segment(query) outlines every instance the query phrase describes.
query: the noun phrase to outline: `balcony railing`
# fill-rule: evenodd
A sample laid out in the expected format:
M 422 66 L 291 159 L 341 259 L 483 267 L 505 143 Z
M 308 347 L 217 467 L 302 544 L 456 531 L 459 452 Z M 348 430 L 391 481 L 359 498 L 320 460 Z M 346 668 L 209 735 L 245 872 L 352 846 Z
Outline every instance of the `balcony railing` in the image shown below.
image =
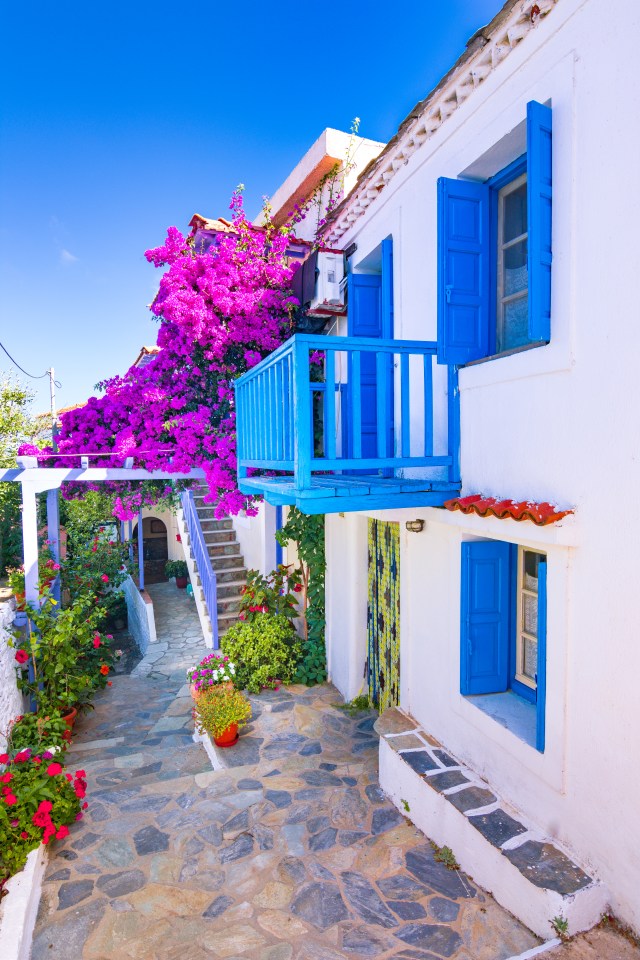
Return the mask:
M 237 445 L 239 483 L 244 492 L 261 492 L 273 502 L 296 502 L 305 498 L 322 498 L 368 488 L 396 493 L 450 491 L 459 488 L 459 401 L 456 367 L 437 366 L 435 342 L 297 335 L 236 381 Z

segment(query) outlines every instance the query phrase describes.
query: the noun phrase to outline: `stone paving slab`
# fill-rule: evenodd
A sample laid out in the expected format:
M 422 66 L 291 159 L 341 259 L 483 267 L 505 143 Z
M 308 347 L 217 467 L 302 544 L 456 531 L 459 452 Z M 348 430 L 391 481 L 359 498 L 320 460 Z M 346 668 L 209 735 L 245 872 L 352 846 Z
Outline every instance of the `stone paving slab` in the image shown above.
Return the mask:
M 370 712 L 350 717 L 337 708 L 341 699 L 333 686 L 293 687 L 252 698 L 252 720 L 236 747 L 223 752 L 229 767 L 213 771 L 203 747 L 192 740 L 191 703 L 173 665 L 182 659 L 182 633 L 159 662 L 161 677 L 145 676 L 144 670 L 115 678 L 111 690 L 98 695 L 95 711 L 80 720 L 72 755 L 74 764 L 85 769 L 89 783 L 87 816 L 66 839 L 52 846 L 34 938 L 32 960 L 212 960 L 352 960 L 359 957 L 400 958 L 404 960 L 505 960 L 535 946 L 539 941 L 468 877 L 437 862 L 429 842 L 386 800 L 377 783 L 377 737 Z

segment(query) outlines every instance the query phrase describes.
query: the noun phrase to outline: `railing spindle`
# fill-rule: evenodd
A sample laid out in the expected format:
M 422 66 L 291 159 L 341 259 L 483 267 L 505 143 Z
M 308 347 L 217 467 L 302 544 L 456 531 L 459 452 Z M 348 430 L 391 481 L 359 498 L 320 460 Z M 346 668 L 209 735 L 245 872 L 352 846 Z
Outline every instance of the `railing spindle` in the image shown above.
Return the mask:
M 335 398 L 335 351 L 328 347 L 326 351 L 324 405 L 325 410 L 324 423 L 324 436 L 323 453 L 325 457 L 333 460 L 336 456 L 336 440 L 335 425 L 336 421 Z
M 357 350 L 352 353 L 350 391 L 352 400 L 352 437 L 353 457 L 358 460 L 362 455 L 362 407 L 361 384 L 361 352 Z
M 432 355 L 426 353 L 423 357 L 424 383 L 424 456 L 429 457 L 433 456 L 433 393 L 432 370 Z
M 386 434 L 387 426 L 387 368 L 388 356 L 378 350 L 375 355 L 376 359 L 376 414 L 377 436 L 377 453 L 379 458 L 384 458 L 387 454 L 387 438 Z
M 400 377 L 401 399 L 401 444 L 402 456 L 406 457 L 410 456 L 410 396 L 409 389 L 410 385 L 409 366 L 409 354 L 403 353 L 400 357 Z

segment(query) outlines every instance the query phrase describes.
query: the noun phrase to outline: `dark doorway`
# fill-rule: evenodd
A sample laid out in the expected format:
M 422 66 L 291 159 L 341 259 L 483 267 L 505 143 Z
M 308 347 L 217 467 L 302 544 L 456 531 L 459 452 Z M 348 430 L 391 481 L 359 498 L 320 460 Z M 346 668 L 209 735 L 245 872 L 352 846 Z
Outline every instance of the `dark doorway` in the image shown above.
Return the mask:
M 153 517 L 145 517 L 142 522 L 143 526 L 143 542 L 144 571 L 145 583 L 149 584 L 158 583 L 167 581 L 164 570 L 168 557 L 168 540 L 166 524 L 160 519 Z M 138 539 L 136 522 L 133 531 L 134 554 L 137 563 Z

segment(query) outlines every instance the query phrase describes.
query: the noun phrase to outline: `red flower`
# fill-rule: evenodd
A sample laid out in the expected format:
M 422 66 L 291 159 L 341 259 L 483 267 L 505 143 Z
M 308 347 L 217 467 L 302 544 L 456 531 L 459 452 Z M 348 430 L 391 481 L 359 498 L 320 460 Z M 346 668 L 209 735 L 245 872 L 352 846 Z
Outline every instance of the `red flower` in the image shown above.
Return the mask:
M 102 574 L 100 579 L 105 583 L 109 583 L 109 579 L 108 575 L 104 574 Z
M 100 668 L 100 673 L 105 676 L 108 675 L 109 671 L 109 666 L 106 664 L 102 664 Z
M 4 764 L 8 763 L 9 759 L 9 755 L 6 753 L 2 753 L 4 754 L 0 754 L 0 763 Z
M 87 809 L 88 807 L 88 802 L 84 802 L 82 805 L 82 809 Z
M 9 772 L 6 772 L 5 774 L 0 777 L 0 782 L 7 784 L 8 783 L 13 779 L 13 775 Z
M 56 762 L 49 764 L 46 771 L 49 776 L 55 776 L 60 774 L 64 771 L 62 767 L 59 763 Z
M 15 659 L 19 664 L 23 664 L 27 662 L 29 658 L 29 656 L 26 651 L 22 650 L 18 650 L 15 655 Z
M 28 839 L 28 834 L 26 831 L 22 831 L 20 834 L 20 838 L 25 840 Z
M 61 839 L 65 838 L 69 833 L 69 828 L 65 825 L 61 825 L 57 831 L 56 838 Z
M 97 649 L 101 646 L 101 642 L 98 636 L 96 635 L 93 639 L 93 647 Z
M 16 754 L 14 758 L 14 762 L 24 762 L 28 760 L 31 755 L 31 751 L 28 747 L 27 749 L 23 750 Z
M 77 770 L 76 773 L 76 777 L 79 778 L 86 778 L 86 772 L 83 770 Z
M 109 686 L 112 686 L 112 681 L 107 681 L 107 685 Z
M 44 800 L 46 801 L 41 801 L 37 809 L 39 812 L 48 813 L 52 812 L 53 806 L 51 802 Z
M 18 802 L 16 796 L 10 793 L 6 795 L 5 795 L 4 799 L 6 804 L 9 806 L 15 805 Z
M 293 588 L 294 592 L 298 593 L 302 591 L 303 589 L 302 585 L 300 584 L 295 584 Z

